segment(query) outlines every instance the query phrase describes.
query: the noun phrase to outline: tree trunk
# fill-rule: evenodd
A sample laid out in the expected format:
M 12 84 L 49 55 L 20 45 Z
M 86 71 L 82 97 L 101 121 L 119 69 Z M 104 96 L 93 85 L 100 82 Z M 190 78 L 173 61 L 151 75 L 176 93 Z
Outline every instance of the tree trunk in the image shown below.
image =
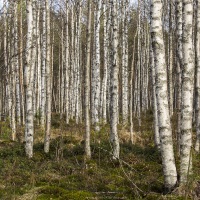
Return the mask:
M 182 51 L 182 14 L 182 0 L 176 0 L 176 26 L 177 44 L 177 139 L 178 155 L 180 155 L 180 145 L 181 127 L 181 90 L 182 68 L 183 64 Z
M 170 191 L 176 185 L 177 179 L 177 174 L 176 169 L 173 149 L 172 134 L 170 119 L 169 113 L 169 109 L 167 91 L 167 75 L 165 59 L 165 50 L 163 38 L 162 27 L 162 0 L 151 0 L 151 30 L 152 44 L 154 55 L 155 70 L 156 78 L 156 96 L 158 111 L 158 119 L 159 133 L 161 141 L 161 150 L 163 170 L 164 172 L 165 188 Z
M 94 109 L 92 110 L 94 118 L 95 130 L 98 131 L 100 130 L 99 125 L 99 112 L 100 94 L 100 86 L 101 82 L 100 77 L 100 18 L 101 4 L 101 0 L 98 0 L 96 4 L 97 6 L 96 11 L 95 28 L 95 49 L 95 60 L 93 68 L 93 75 L 92 79 L 93 83 L 93 87 L 94 87 L 92 92 L 95 94 L 93 94 L 94 96 Z
M 47 33 L 46 48 L 46 126 L 44 142 L 44 152 L 47 153 L 49 152 L 50 141 L 51 127 L 51 102 L 52 98 L 51 85 L 51 81 L 52 77 L 51 72 L 51 67 L 50 58 L 51 52 L 50 35 L 50 15 L 49 0 L 45 0 L 46 6 L 46 25 L 47 25 L 46 29 Z
M 181 116 L 181 127 L 180 150 L 181 161 L 180 166 L 180 180 L 181 184 L 183 184 L 187 182 L 188 178 L 188 174 L 191 172 L 192 164 L 191 150 L 192 144 L 192 127 L 193 105 L 193 98 L 194 76 L 194 66 L 193 45 L 192 38 L 193 16 L 193 1 L 191 0 L 183 0 L 183 66 L 182 73 L 183 71 L 182 78 L 182 93 Z
M 196 104 L 196 138 L 195 149 L 199 154 L 200 148 L 200 0 L 196 0 L 196 12 L 197 10 L 196 16 L 196 20 L 197 28 L 195 44 L 196 58 L 196 66 L 197 70 L 196 79 L 196 98 L 195 96 Z
M 115 0 L 110 0 L 111 6 L 111 24 L 113 33 L 112 38 L 112 54 L 111 77 L 111 87 L 110 85 L 111 98 L 110 103 L 111 103 L 110 107 L 110 111 L 111 117 L 110 122 L 111 130 L 110 135 L 110 139 L 112 146 L 112 151 L 113 159 L 119 159 L 120 148 L 119 144 L 118 131 L 117 127 L 118 123 L 118 86 L 119 82 L 118 78 L 119 72 L 118 53 L 118 35 L 117 16 L 117 1 Z
M 128 4 L 127 0 L 123 1 L 125 2 L 122 2 L 122 112 L 123 124 L 127 124 L 128 120 L 128 26 L 127 22 L 128 18 L 127 11 Z
M 43 1 L 42 4 L 42 9 L 43 13 L 42 24 L 43 29 L 42 30 L 42 37 L 41 46 L 42 44 L 41 53 L 42 62 L 41 71 L 41 100 L 40 117 L 40 122 L 43 129 L 45 128 L 45 114 L 46 96 L 46 75 L 45 77 L 46 71 L 46 36 L 46 16 L 45 1 Z
M 33 136 L 34 132 L 33 117 L 32 97 L 33 85 L 33 70 L 32 57 L 32 53 L 33 37 L 33 1 L 31 0 L 27 0 L 26 8 L 27 12 L 27 20 L 28 30 L 27 34 L 26 53 L 26 61 L 24 79 L 25 77 L 25 84 L 26 92 L 25 90 L 26 96 L 26 105 L 25 109 L 26 113 L 25 134 L 25 140 L 26 144 L 25 146 L 26 154 L 30 159 L 33 155 Z
M 160 137 L 159 132 L 158 115 L 158 111 L 156 95 L 156 83 L 155 70 L 154 57 L 152 47 L 149 48 L 151 48 L 150 51 L 151 72 L 152 80 L 152 89 L 153 101 L 153 105 L 154 121 L 154 138 L 155 144 L 157 147 L 159 151 L 160 149 Z
M 90 159 L 91 157 L 90 140 L 90 114 L 89 110 L 90 98 L 90 67 L 91 61 L 90 63 L 91 53 L 91 0 L 88 0 L 88 11 L 87 28 L 87 56 L 85 72 L 85 124 L 86 128 L 85 133 L 85 151 L 86 157 Z

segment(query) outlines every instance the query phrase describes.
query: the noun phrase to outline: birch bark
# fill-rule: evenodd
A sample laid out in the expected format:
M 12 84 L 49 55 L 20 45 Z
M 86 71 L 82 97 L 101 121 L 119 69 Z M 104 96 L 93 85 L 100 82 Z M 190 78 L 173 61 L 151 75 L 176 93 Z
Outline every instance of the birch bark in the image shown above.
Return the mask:
M 69 28 L 68 30 L 69 20 L 68 16 L 69 12 L 69 4 L 68 0 L 66 2 L 66 15 L 65 30 L 66 34 L 65 32 L 65 57 L 66 69 L 65 80 L 66 78 L 65 83 L 65 104 L 66 122 L 68 125 L 69 121 Z
M 198 153 L 200 150 L 200 0 L 196 0 L 196 7 L 197 5 L 196 12 L 196 20 L 197 28 L 195 45 L 196 55 L 196 63 L 197 71 L 196 78 L 197 76 L 196 83 L 196 117 L 196 138 L 195 149 Z
M 122 2 L 122 113 L 123 123 L 126 124 L 127 124 L 128 120 L 128 30 L 127 19 L 128 21 L 127 8 L 128 4 L 127 0 L 123 1 L 125 2 Z
M 93 89 L 94 95 L 94 110 L 92 110 L 94 118 L 95 130 L 98 131 L 100 130 L 99 123 L 99 112 L 100 94 L 100 86 L 101 82 L 100 77 L 100 18 L 101 4 L 101 0 L 99 0 L 97 4 L 96 18 L 95 23 L 95 33 L 96 31 L 95 39 L 95 63 L 93 67 L 94 67 L 93 80 L 91 81 L 94 81 L 94 91 Z
M 52 97 L 51 92 L 51 81 L 52 77 L 51 72 L 51 65 L 50 60 L 51 52 L 50 35 L 50 15 L 49 0 L 45 0 L 46 8 L 46 29 L 47 33 L 46 48 L 46 126 L 44 142 L 44 152 L 47 153 L 49 152 L 50 143 L 51 125 L 51 103 Z
M 11 19 L 10 23 L 11 29 L 11 35 L 9 43 L 10 47 L 10 60 L 9 58 L 10 64 L 10 87 L 11 103 L 12 101 L 11 108 L 11 122 L 12 136 L 12 140 L 15 141 L 16 137 L 16 123 L 15 119 L 16 117 L 15 113 L 16 107 L 16 73 L 15 75 L 16 70 L 16 66 L 17 62 L 15 54 L 15 41 L 16 37 L 15 32 L 15 26 L 14 28 L 15 23 L 13 23 L 15 18 L 15 6 L 16 2 L 14 1 L 15 2 L 10 3 L 12 14 L 10 19 Z
M 101 91 L 102 97 L 101 96 L 102 102 L 102 113 L 103 123 L 105 124 L 107 121 L 107 115 L 106 110 L 107 100 L 106 102 L 107 96 L 107 86 L 108 70 L 108 34 L 107 17 L 107 13 L 106 8 L 107 4 L 107 0 L 104 0 L 103 3 L 103 11 L 104 17 L 103 21 L 104 31 L 104 63 L 104 71 L 102 85 L 102 93 Z
M 156 78 L 156 96 L 158 111 L 158 118 L 159 132 L 161 143 L 161 150 L 163 170 L 164 174 L 165 188 L 169 190 L 173 189 L 177 181 L 177 174 L 173 149 L 172 134 L 171 126 L 170 122 L 169 109 L 167 91 L 167 76 L 165 58 L 165 51 L 163 38 L 162 27 L 162 0 L 151 0 L 151 32 L 152 44 L 154 55 L 155 70 Z
M 21 94 L 20 87 L 19 72 L 19 68 L 18 51 L 18 25 L 17 8 L 18 4 L 17 1 L 14 1 L 14 63 L 15 67 L 16 81 L 16 111 L 17 121 L 18 125 L 21 125 L 21 97 L 20 92 Z
M 111 130 L 110 135 L 110 139 L 112 146 L 112 151 L 113 159 L 119 159 L 120 148 L 118 134 L 117 126 L 118 122 L 118 85 L 119 81 L 118 78 L 119 72 L 118 53 L 118 32 L 117 13 L 117 1 L 115 0 L 110 0 L 111 6 L 111 24 L 113 32 L 112 45 L 112 61 L 111 70 L 111 83 L 110 90 L 111 94 L 110 107 L 110 116 L 111 114 L 110 124 Z
M 26 154 L 30 159 L 33 155 L 33 136 L 34 132 L 33 121 L 33 110 L 32 103 L 33 79 L 33 66 L 31 58 L 32 54 L 32 47 L 33 43 L 33 2 L 32 0 L 27 0 L 26 8 L 27 12 L 27 22 L 28 30 L 27 34 L 26 53 L 26 61 L 24 79 L 25 77 L 25 81 L 26 105 L 25 110 L 26 114 L 25 133 L 25 140 L 26 144 L 25 145 Z
M 182 46 L 182 25 L 182 0 L 176 0 L 176 27 L 177 45 L 177 80 L 178 78 L 177 85 L 178 85 L 177 92 L 177 135 L 178 141 L 177 140 L 178 151 L 179 156 L 180 154 L 180 145 L 181 127 L 181 91 L 182 69 L 183 63 Z
M 24 83 L 23 68 L 24 64 L 23 66 L 23 14 L 22 10 L 23 4 L 23 0 L 21 0 L 20 3 L 20 26 L 19 35 L 20 33 L 19 38 L 20 38 L 19 45 L 19 75 L 20 86 L 21 96 L 21 106 L 22 122 L 23 126 L 25 123 L 25 100 L 24 102 L 25 97 L 23 96 L 25 96 L 24 91 Z
M 90 67 L 91 61 L 90 63 L 91 53 L 91 0 L 88 0 L 88 11 L 87 28 L 87 56 L 85 72 L 85 128 L 86 126 L 85 135 L 85 153 L 87 158 L 89 158 L 91 157 L 90 140 L 90 114 L 89 110 L 90 96 Z
M 131 66 L 130 77 L 130 99 L 129 103 L 130 107 L 129 106 L 130 114 L 130 140 L 132 144 L 134 143 L 134 139 L 133 124 L 133 84 L 134 72 L 135 56 L 135 44 L 137 33 L 137 29 L 134 37 L 133 50 L 133 54 Z
M 43 1 L 42 4 L 42 11 L 43 15 L 42 22 L 42 31 L 41 52 L 42 63 L 41 64 L 41 99 L 40 116 L 40 122 L 43 129 L 45 128 L 45 113 L 46 97 L 45 99 L 46 93 L 46 75 L 45 77 L 46 71 L 46 16 L 45 1 Z
M 159 132 L 158 115 L 157 101 L 156 96 L 156 85 L 155 68 L 154 59 L 153 50 L 151 46 L 150 53 L 151 71 L 152 81 L 152 85 L 153 89 L 152 87 L 153 93 L 152 91 L 153 99 L 153 104 L 154 120 L 154 138 L 155 144 L 160 151 L 160 137 Z
M 191 146 L 192 148 L 192 127 L 193 105 L 193 98 L 194 76 L 194 66 L 193 43 L 192 38 L 193 38 L 192 34 L 193 28 L 192 30 L 193 24 L 193 1 L 191 0 L 183 0 L 183 53 L 182 86 L 182 93 L 181 116 L 181 127 L 180 150 L 180 157 L 181 161 L 180 166 L 180 180 L 181 184 L 187 183 L 188 173 L 192 172 L 191 171 L 192 167 Z

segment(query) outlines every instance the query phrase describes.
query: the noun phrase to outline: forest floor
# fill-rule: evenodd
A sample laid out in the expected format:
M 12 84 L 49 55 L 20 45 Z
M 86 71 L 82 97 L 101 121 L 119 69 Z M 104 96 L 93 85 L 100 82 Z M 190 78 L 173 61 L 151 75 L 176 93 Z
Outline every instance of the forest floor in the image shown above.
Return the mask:
M 10 130 L 8 127 L 8 122 L 1 122 L 0 131 L 0 199 L 3 200 L 55 200 L 70 200 L 109 199 L 150 199 L 189 199 L 195 199 L 196 192 L 198 193 L 196 184 L 200 177 L 199 168 L 200 170 L 200 157 L 195 155 L 193 160 L 194 164 L 194 171 L 193 175 L 190 179 L 191 181 L 184 190 L 185 194 L 181 196 L 182 193 L 180 187 L 170 194 L 164 194 L 162 169 L 160 153 L 155 149 L 153 141 L 153 132 L 152 125 L 153 121 L 152 114 L 148 114 L 148 117 L 144 117 L 141 130 L 134 133 L 137 135 L 134 145 L 129 143 L 129 134 L 125 127 L 119 125 L 119 133 L 121 145 L 121 157 L 119 161 L 113 161 L 109 152 L 111 148 L 109 141 L 109 126 L 102 127 L 99 133 L 92 132 L 91 140 L 92 158 L 90 161 L 85 160 L 84 155 L 84 143 L 83 139 L 84 131 L 84 125 L 77 125 L 73 122 L 66 126 L 59 118 L 59 116 L 54 116 L 52 122 L 52 137 L 50 150 L 50 154 L 45 154 L 43 150 L 43 131 L 38 127 L 35 128 L 34 157 L 31 159 L 26 158 L 23 143 L 10 141 Z M 18 129 L 18 140 L 23 134 L 23 129 Z M 137 125 L 134 129 L 138 130 Z

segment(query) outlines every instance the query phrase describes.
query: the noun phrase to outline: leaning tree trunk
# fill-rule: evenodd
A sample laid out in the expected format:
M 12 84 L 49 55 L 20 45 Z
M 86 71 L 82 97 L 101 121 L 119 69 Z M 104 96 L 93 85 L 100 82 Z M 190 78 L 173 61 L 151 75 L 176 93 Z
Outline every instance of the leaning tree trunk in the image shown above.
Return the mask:
M 182 184 L 186 183 L 188 179 L 188 175 L 191 171 L 192 165 L 191 151 L 192 143 L 192 127 L 193 105 L 193 98 L 194 76 L 194 67 L 193 44 L 192 38 L 193 16 L 193 1 L 191 0 L 183 0 L 183 53 L 182 86 L 182 93 L 181 116 L 181 127 L 180 150 L 181 161 L 180 166 L 180 181 Z
M 119 143 L 118 132 L 117 128 L 118 120 L 118 86 L 119 82 L 118 77 L 119 71 L 118 54 L 117 49 L 118 51 L 118 34 L 117 15 L 117 2 L 116 0 L 112 0 L 110 1 L 111 5 L 111 24 L 113 33 L 112 36 L 112 54 L 111 74 L 111 86 L 110 90 L 111 94 L 110 107 L 110 125 L 111 127 L 110 138 L 112 146 L 112 151 L 113 159 L 119 159 L 120 148 Z
M 156 96 L 158 111 L 158 119 L 159 133 L 161 141 L 161 150 L 163 170 L 164 173 L 165 187 L 167 190 L 171 190 L 175 185 L 177 181 L 177 174 L 173 149 L 172 134 L 170 119 L 169 112 L 168 102 L 167 89 L 167 75 L 165 59 L 165 50 L 163 38 L 162 25 L 162 0 L 151 0 L 151 32 L 152 44 L 154 55 L 155 70 L 156 78 Z

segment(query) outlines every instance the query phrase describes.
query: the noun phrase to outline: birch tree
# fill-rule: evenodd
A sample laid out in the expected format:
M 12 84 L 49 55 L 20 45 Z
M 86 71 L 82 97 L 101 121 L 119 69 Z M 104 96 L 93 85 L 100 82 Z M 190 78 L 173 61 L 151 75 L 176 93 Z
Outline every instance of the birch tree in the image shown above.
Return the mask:
M 127 22 L 128 18 L 128 7 L 128 1 L 126 0 L 122 2 L 122 112 L 123 122 L 125 125 L 128 121 L 128 26 Z
M 40 115 L 40 122 L 42 127 L 45 128 L 45 113 L 46 97 L 45 99 L 46 93 L 46 75 L 45 77 L 46 71 L 46 16 L 45 1 L 42 1 L 42 11 L 43 16 L 42 21 L 42 30 L 41 53 L 42 62 L 41 65 L 41 98 Z
M 25 96 L 24 91 L 24 77 L 23 73 L 24 75 L 23 66 L 24 66 L 23 61 L 23 7 L 22 9 L 23 5 L 23 0 L 21 0 L 20 3 L 20 21 L 19 30 L 20 28 L 19 33 L 19 76 L 21 97 L 21 107 L 22 123 L 24 126 L 25 122 L 25 100 L 24 102 L 25 97 L 23 96 Z
M 51 52 L 50 35 L 50 15 L 49 0 L 45 0 L 46 8 L 46 22 L 47 28 L 46 26 L 47 36 L 46 53 L 46 126 L 44 142 L 44 149 L 45 153 L 48 153 L 49 151 L 50 142 L 51 126 L 51 102 L 52 98 L 51 91 L 51 65 L 50 60 Z
M 156 79 L 156 96 L 158 111 L 158 120 L 159 132 L 161 143 L 161 150 L 163 170 L 164 175 L 165 187 L 167 190 L 171 190 L 176 185 L 177 179 L 177 174 L 173 149 L 172 134 L 170 119 L 169 113 L 169 109 L 167 91 L 167 76 L 165 58 L 165 50 L 163 38 L 162 27 L 162 0 L 151 0 L 151 32 L 152 44 L 154 55 L 154 59 Z
M 89 158 L 91 157 L 90 140 L 90 114 L 89 110 L 90 96 L 90 76 L 91 52 L 91 0 L 88 0 L 88 11 L 87 28 L 87 56 L 85 72 L 85 128 L 85 153 L 87 158 Z
M 180 182 L 183 184 L 187 182 L 188 175 L 191 171 L 192 165 L 191 146 L 192 148 L 192 127 L 193 105 L 193 98 L 194 76 L 194 66 L 193 43 L 192 39 L 193 40 L 192 36 L 193 30 L 192 31 L 193 23 L 193 1 L 191 0 L 183 0 L 183 53 L 183 57 L 182 84 L 182 93 L 181 116 L 181 127 L 180 150 L 180 156 L 181 160 L 180 167 Z
M 170 116 L 174 115 L 173 114 L 173 79 L 172 81 L 173 77 L 173 34 L 172 30 L 173 16 L 173 0 L 171 0 L 168 2 L 169 16 L 169 29 L 168 46 L 168 91 L 169 107 Z
M 129 105 L 130 115 L 130 140 L 132 144 L 134 143 L 134 139 L 133 124 L 133 82 L 134 72 L 135 56 L 135 45 L 137 33 L 138 33 L 136 29 L 135 37 L 134 35 L 133 50 L 133 52 L 132 56 L 133 54 L 132 60 L 130 74 L 130 98 L 129 103 L 130 107 Z
M 107 88 L 108 70 L 108 37 L 108 26 L 107 13 L 106 6 L 108 6 L 107 0 L 103 0 L 103 11 L 104 17 L 103 21 L 104 31 L 104 38 L 103 42 L 104 52 L 104 71 L 102 83 L 101 99 L 102 107 L 101 105 L 102 109 L 101 111 L 102 113 L 103 123 L 106 123 L 107 121 Z
M 135 81 L 135 102 L 137 114 L 138 119 L 139 123 L 139 127 L 141 127 L 141 52 L 141 40 L 140 42 L 141 34 L 141 0 L 138 0 L 138 22 L 137 29 L 138 33 L 137 50 L 138 51 L 137 53 L 138 57 L 137 62 L 137 68 L 136 75 L 137 77 Z
M 69 4 L 68 0 L 66 2 L 66 14 L 65 29 L 66 29 L 65 36 L 65 59 L 66 69 L 65 80 L 66 78 L 65 83 L 65 102 L 66 122 L 68 125 L 69 121 L 69 27 L 68 29 L 69 23 L 69 16 L 68 18 L 69 12 Z
M 151 68 L 152 84 L 152 91 L 153 105 L 154 121 L 154 138 L 155 144 L 160 151 L 160 137 L 159 132 L 158 115 L 157 101 L 156 96 L 156 85 L 155 68 L 154 59 L 153 50 L 151 46 L 150 49 L 151 47 L 150 52 L 150 60 Z
M 177 140 L 178 146 L 178 155 L 180 152 L 179 153 L 180 148 L 180 144 L 181 126 L 181 83 L 182 75 L 181 71 L 183 64 L 182 46 L 182 9 L 182 0 L 176 0 L 176 29 L 177 45 L 176 49 L 177 49 L 177 86 L 177 134 L 178 142 Z
M 6 97 L 7 101 L 6 106 L 8 110 L 8 114 L 10 118 L 11 116 L 10 111 L 11 103 L 10 94 L 9 77 L 10 75 L 9 74 L 8 57 L 8 53 L 7 36 L 8 31 L 7 22 L 7 15 L 6 4 L 6 0 L 4 0 L 3 13 L 3 26 L 5 31 L 4 32 L 3 36 L 4 50 L 4 64 L 6 71 L 6 79 L 5 77 L 6 83 Z
M 101 82 L 100 77 L 100 22 L 101 4 L 101 0 L 98 0 L 96 4 L 97 8 L 96 7 L 95 24 L 95 59 L 93 68 L 92 81 L 93 82 L 92 87 L 93 85 L 92 91 L 93 95 L 93 99 L 92 103 L 94 104 L 94 109 L 92 109 L 92 113 L 94 120 L 95 127 L 96 131 L 99 131 L 99 113 L 100 95 L 100 86 Z
M 30 159 L 33 155 L 33 136 L 34 132 L 33 117 L 33 105 L 32 101 L 33 101 L 32 95 L 33 87 L 33 83 L 34 71 L 32 61 L 32 48 L 31 48 L 33 44 L 33 0 L 27 0 L 26 8 L 27 12 L 27 22 L 28 30 L 27 34 L 26 51 L 26 61 L 24 79 L 25 77 L 25 83 L 26 103 L 25 111 L 26 115 L 25 132 L 25 139 L 26 144 L 25 146 L 26 154 Z
M 16 117 L 15 113 L 16 107 L 16 72 L 16 68 L 17 60 L 15 54 L 16 35 L 15 34 L 15 26 L 14 28 L 15 23 L 13 23 L 15 18 L 15 12 L 16 2 L 12 2 L 11 4 L 10 2 L 10 10 L 12 13 L 10 20 L 10 24 L 11 28 L 10 33 L 10 40 L 8 41 L 10 54 L 9 60 L 10 74 L 10 83 L 9 81 L 10 86 L 10 90 L 11 106 L 11 116 L 10 120 L 12 132 L 12 140 L 14 141 L 16 138 L 16 123 L 15 119 Z
M 111 6 L 111 16 L 112 36 L 112 43 L 111 50 L 112 52 L 110 77 L 111 79 L 111 84 L 110 88 L 111 96 L 110 104 L 111 102 L 110 109 L 110 127 L 111 125 L 110 139 L 112 146 L 112 151 L 113 159 L 119 159 L 120 148 L 119 144 L 118 131 L 117 127 L 118 121 L 118 82 L 119 84 L 118 75 L 119 71 L 118 54 L 118 33 L 117 14 L 117 1 L 115 0 L 110 0 Z
M 21 97 L 20 92 L 21 94 L 20 87 L 19 72 L 19 68 L 18 51 L 18 24 L 17 9 L 18 5 L 17 1 L 14 1 L 14 61 L 15 69 L 14 71 L 16 75 L 16 81 L 15 79 L 16 85 L 16 111 L 17 121 L 18 125 L 21 125 Z
M 196 103 L 196 137 L 195 149 L 198 153 L 200 149 L 200 0 L 196 0 L 196 23 L 197 25 L 196 30 L 197 30 L 196 34 L 195 43 L 196 61 L 197 74 L 196 75 L 196 95 L 195 99 Z

